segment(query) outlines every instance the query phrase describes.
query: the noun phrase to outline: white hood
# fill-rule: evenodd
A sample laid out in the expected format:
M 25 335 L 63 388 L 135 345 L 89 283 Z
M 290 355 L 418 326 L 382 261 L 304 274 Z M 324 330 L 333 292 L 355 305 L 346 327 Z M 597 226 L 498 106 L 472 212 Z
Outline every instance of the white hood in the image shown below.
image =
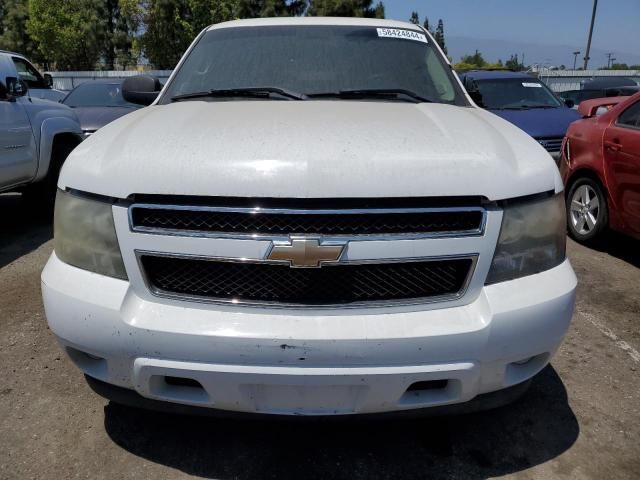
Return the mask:
M 330 197 L 395 197 L 484 196 L 494 201 L 563 188 L 557 169 L 547 152 L 517 127 L 481 109 L 445 105 L 357 101 L 315 101 L 186 101 L 163 106 L 151 106 L 126 116 L 106 126 L 76 148 L 67 161 L 60 177 L 59 186 L 120 198 L 138 193 L 212 196 L 313 198 Z

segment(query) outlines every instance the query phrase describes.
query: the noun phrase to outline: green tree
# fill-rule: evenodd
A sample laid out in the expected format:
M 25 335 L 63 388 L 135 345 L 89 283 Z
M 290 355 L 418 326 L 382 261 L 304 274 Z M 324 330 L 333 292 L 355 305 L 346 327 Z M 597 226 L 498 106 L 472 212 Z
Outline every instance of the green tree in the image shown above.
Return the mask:
M 629 66 L 625 63 L 613 63 L 611 67 L 612 70 L 628 70 L 629 68 Z
M 448 53 L 445 40 L 444 27 L 443 20 L 439 19 L 435 33 L 434 37 L 436 41 L 446 55 Z
M 411 14 L 409 21 L 414 24 L 419 26 L 420 22 L 419 16 L 418 12 L 414 11 L 412 11 Z
M 307 14 L 310 16 L 334 16 L 384 18 L 385 14 L 384 6 L 382 2 L 373 5 L 373 0 L 313 0 Z
M 29 17 L 26 24 L 27 32 L 38 45 L 38 49 L 47 60 L 55 64 L 56 68 L 70 70 L 89 70 L 94 68 L 97 61 L 104 49 L 104 6 L 102 0 L 63 0 L 55 2 L 48 0 L 29 0 Z
M 514 55 L 511 55 L 510 59 L 505 62 L 505 67 L 510 70 L 515 71 L 520 71 L 524 69 L 524 65 L 523 65 L 519 62 L 518 55 L 516 54 L 512 54 Z
M 144 10 L 144 22 L 146 29 L 140 40 L 142 50 L 153 66 L 159 69 L 170 69 L 174 68 L 181 56 L 198 33 L 207 26 L 212 24 L 230 20 L 236 17 L 239 10 L 237 0 L 148 0 Z M 263 10 L 270 14 L 275 12 L 279 3 L 285 3 L 267 0 L 262 2 L 245 2 L 244 12 L 248 16 L 256 15 L 254 8 Z
M 431 30 L 429 22 L 428 17 L 425 17 L 424 24 L 423 22 L 423 26 L 427 31 L 431 32 Z
M 4 32 L 4 21 L 6 8 L 5 4 L 5 0 L 0 0 L 0 41 Z
M 480 52 L 476 49 L 474 55 L 465 55 L 461 57 L 461 63 L 466 64 L 472 66 L 471 68 L 481 68 L 486 67 L 487 63 Z M 459 65 L 461 64 L 456 64 Z
M 140 26 L 140 17 L 141 7 L 137 0 L 104 0 L 104 48 L 103 55 L 105 66 L 108 70 L 113 70 L 117 64 L 125 68 L 129 65 L 136 63 L 136 55 L 134 51 L 134 39 Z
M 149 0 L 144 16 L 145 31 L 141 38 L 141 44 L 144 54 L 155 68 L 162 69 L 173 69 L 193 38 L 193 32 L 189 23 L 191 15 L 187 0 Z
M 0 0 L 0 49 L 4 49 L 18 52 L 24 54 L 34 61 L 38 62 L 42 62 L 43 58 L 37 48 L 35 43 L 27 31 L 26 27 L 29 16 L 29 11 L 28 0 Z
M 458 71 L 473 70 L 480 68 L 476 65 L 471 63 L 460 61 L 462 62 L 459 62 L 454 65 L 454 69 Z
M 237 0 L 235 3 L 235 17 L 242 18 L 271 17 L 298 15 L 303 12 L 305 5 L 305 0 L 295 0 L 291 1 L 283 0 Z

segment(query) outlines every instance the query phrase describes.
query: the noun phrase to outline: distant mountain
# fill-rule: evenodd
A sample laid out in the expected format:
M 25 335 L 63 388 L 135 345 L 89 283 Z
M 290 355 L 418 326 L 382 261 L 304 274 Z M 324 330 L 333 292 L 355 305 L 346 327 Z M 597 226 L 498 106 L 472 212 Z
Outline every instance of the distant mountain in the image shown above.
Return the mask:
M 559 66 L 563 64 L 569 68 L 573 66 L 574 57 L 571 52 L 578 50 L 582 52 L 578 57 L 577 65 L 581 67 L 586 45 L 575 46 L 561 45 L 543 45 L 520 42 L 514 42 L 502 40 L 469 38 L 470 37 L 447 36 L 446 41 L 449 55 L 455 63 L 460 61 L 460 57 L 466 54 L 473 54 L 477 48 L 488 62 L 494 62 L 501 58 L 504 63 L 513 54 L 517 53 L 520 60 L 523 51 L 525 55 L 524 61 L 528 65 L 545 63 L 546 65 Z M 592 47 L 590 58 L 589 67 L 595 69 L 602 66 L 606 66 L 607 60 L 606 55 L 607 51 Z M 636 54 L 624 52 L 615 52 L 616 63 L 640 64 L 640 54 Z

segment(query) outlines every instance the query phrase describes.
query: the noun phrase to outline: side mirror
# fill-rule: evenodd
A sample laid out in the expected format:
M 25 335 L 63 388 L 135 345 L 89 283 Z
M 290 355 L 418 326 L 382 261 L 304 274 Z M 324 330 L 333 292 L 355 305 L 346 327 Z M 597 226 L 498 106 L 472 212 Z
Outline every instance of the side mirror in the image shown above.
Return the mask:
M 575 102 L 571 99 L 567 99 L 569 98 L 565 99 L 564 100 L 565 105 L 569 108 L 573 108 L 575 106 Z
M 7 94 L 7 90 L 5 86 L 1 81 L 0 83 L 0 100 L 7 100 L 8 96 Z
M 7 98 L 11 101 L 15 101 L 16 98 L 26 95 L 28 88 L 25 82 L 19 78 L 13 77 L 6 77 L 6 84 Z
M 126 78 L 122 83 L 122 95 L 125 100 L 129 102 L 141 105 L 150 105 L 157 97 L 162 87 L 158 78 L 143 75 Z
M 47 87 L 48 88 L 52 88 L 53 86 L 53 78 L 50 73 L 45 73 L 43 76 L 45 84 Z

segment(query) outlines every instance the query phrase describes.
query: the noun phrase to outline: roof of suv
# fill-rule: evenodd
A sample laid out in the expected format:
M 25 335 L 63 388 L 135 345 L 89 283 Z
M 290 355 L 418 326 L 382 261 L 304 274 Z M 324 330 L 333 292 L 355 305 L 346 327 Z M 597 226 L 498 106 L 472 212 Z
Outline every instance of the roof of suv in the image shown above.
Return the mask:
M 476 80 L 508 79 L 509 78 L 525 78 L 529 79 L 533 76 L 525 72 L 517 72 L 498 70 L 499 71 L 485 70 L 472 70 L 468 71 L 463 71 L 458 74 L 461 76 L 466 76 Z
M 272 18 L 263 18 L 235 20 L 212 25 L 207 29 L 214 29 L 232 27 L 265 26 L 306 25 L 327 25 L 331 26 L 335 25 L 356 26 L 368 26 L 411 29 L 422 31 L 422 27 L 408 22 L 373 18 L 333 17 L 276 17 Z

